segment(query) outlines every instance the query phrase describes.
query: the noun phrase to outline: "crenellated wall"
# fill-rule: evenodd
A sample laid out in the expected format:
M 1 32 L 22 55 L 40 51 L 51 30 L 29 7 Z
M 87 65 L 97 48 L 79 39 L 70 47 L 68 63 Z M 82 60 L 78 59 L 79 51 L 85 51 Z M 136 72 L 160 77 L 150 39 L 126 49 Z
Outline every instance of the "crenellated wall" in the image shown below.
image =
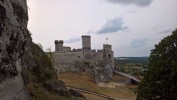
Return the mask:
M 112 76 L 114 68 L 114 55 L 112 49 L 112 45 L 107 44 L 103 44 L 103 49 L 101 50 L 91 50 L 91 37 L 89 36 L 84 36 L 86 35 L 82 36 L 82 49 L 73 49 L 72 52 L 70 47 L 64 47 L 63 44 L 64 42 L 61 40 L 55 40 L 55 44 L 56 48 L 61 48 L 61 43 L 62 45 L 62 51 L 61 49 L 57 49 L 56 51 L 52 53 L 52 57 L 54 64 L 55 68 L 56 68 L 58 73 L 67 72 L 71 72 L 69 71 L 75 72 L 90 71 L 88 72 L 94 73 L 95 81 L 97 82 L 101 81 L 105 81 L 109 80 Z

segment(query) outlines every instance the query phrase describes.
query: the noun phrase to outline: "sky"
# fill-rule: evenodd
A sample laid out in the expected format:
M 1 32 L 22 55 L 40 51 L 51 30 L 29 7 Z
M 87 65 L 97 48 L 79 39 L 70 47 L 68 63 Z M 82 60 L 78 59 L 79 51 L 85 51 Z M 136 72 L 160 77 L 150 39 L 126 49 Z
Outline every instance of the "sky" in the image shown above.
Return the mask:
M 177 0 L 27 0 L 28 5 L 29 17 L 28 28 L 32 35 L 33 40 L 35 43 L 39 43 L 43 46 L 43 50 L 46 51 L 46 49 L 51 48 L 53 52 L 55 47 L 54 40 L 64 40 L 64 46 L 69 46 L 73 48 L 82 48 L 82 42 L 81 35 L 91 35 L 91 48 L 98 50 L 103 48 L 103 44 L 111 44 L 114 52 L 114 56 L 117 57 L 123 56 L 127 57 L 144 56 L 150 56 L 150 50 L 154 49 L 154 45 L 159 43 L 161 39 L 171 34 L 172 31 L 177 28 Z M 108 40 L 105 39 L 108 38 Z

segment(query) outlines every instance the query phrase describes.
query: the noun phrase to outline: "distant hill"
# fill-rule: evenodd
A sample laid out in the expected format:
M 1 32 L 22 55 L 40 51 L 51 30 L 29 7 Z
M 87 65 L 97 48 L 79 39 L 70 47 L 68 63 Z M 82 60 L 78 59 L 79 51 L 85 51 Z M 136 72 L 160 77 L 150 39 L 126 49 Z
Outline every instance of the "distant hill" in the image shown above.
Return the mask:
M 140 75 L 142 71 L 142 67 L 143 69 L 147 69 L 148 68 L 149 58 L 150 57 L 115 57 L 115 66 L 116 70 L 118 70 L 126 73 L 130 73 L 134 75 Z
M 130 62 L 135 63 L 148 63 L 149 59 L 148 61 L 149 57 L 115 57 L 115 60 L 120 61 L 127 62 L 132 63 Z
M 119 67 L 123 67 L 127 65 L 127 64 L 134 63 L 134 64 L 138 63 L 143 65 L 144 66 L 148 66 L 149 58 L 150 57 L 115 57 L 115 64 L 119 66 Z

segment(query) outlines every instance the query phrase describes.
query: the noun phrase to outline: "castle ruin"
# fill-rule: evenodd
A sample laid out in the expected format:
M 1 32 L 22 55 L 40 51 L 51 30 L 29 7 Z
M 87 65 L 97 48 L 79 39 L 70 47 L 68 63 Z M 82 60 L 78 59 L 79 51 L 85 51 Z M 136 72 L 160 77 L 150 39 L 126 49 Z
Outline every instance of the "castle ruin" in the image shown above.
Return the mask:
M 53 59 L 55 68 L 56 68 L 58 73 L 72 71 L 93 71 L 93 70 L 97 72 L 101 72 L 103 69 L 108 68 L 111 66 L 111 70 L 115 69 L 114 68 L 114 55 L 112 49 L 112 45 L 107 44 L 103 44 L 103 49 L 97 51 L 93 49 L 91 49 L 91 36 L 85 35 L 83 35 L 82 38 L 82 48 L 80 49 L 75 49 L 71 50 L 71 47 L 69 47 L 63 46 L 64 42 L 63 40 L 55 40 L 55 50 L 52 55 L 53 55 Z

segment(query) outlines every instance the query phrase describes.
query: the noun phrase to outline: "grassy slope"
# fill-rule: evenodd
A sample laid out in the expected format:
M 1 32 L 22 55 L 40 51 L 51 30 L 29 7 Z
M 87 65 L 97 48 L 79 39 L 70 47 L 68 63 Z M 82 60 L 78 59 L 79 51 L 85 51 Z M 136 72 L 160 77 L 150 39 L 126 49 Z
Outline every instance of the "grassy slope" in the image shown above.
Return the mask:
M 28 84 L 27 87 L 29 89 L 34 93 L 32 94 L 35 94 L 33 98 L 31 99 L 34 100 L 82 100 L 80 98 L 72 97 L 65 97 L 58 95 L 54 93 L 52 93 L 48 91 L 42 87 L 42 84 L 37 84 L 39 83 L 33 84 L 35 83 L 31 84 Z
M 136 96 L 133 90 L 130 89 L 126 87 L 110 88 L 108 88 L 98 87 L 97 84 L 92 81 L 91 78 L 88 77 L 86 73 L 79 74 L 73 73 L 63 73 L 58 75 L 58 79 L 59 79 L 65 82 L 67 86 L 71 86 L 73 87 L 85 89 L 96 92 L 103 94 L 108 95 L 114 98 L 120 99 L 124 99 L 135 100 Z M 118 79 L 122 77 L 117 76 L 113 76 L 117 79 Z
M 22 61 L 23 59 L 22 71 L 23 77 L 25 80 L 25 88 L 29 91 L 31 98 L 32 96 L 31 100 L 81 100 L 80 98 L 72 97 L 73 96 L 67 97 L 61 96 L 50 92 L 46 90 L 43 86 L 44 81 L 55 80 L 57 79 L 57 75 L 55 70 L 53 66 L 52 65 L 51 61 L 48 57 L 45 52 L 41 50 L 41 48 L 37 45 L 33 43 L 32 43 L 30 47 L 30 49 L 23 58 Z

